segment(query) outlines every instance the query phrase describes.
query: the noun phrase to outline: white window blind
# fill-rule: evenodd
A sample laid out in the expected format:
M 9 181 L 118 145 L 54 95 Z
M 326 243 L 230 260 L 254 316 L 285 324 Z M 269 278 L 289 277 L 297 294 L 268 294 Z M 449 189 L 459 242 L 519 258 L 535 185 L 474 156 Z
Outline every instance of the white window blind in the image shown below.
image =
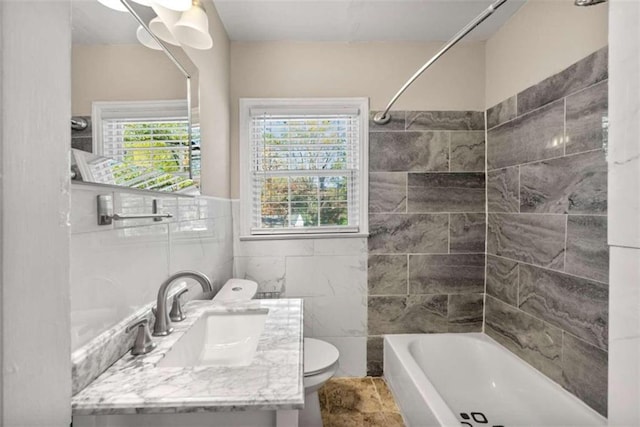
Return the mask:
M 251 207 L 250 218 L 250 233 L 256 235 L 265 234 L 342 232 L 359 232 L 361 228 L 360 211 L 362 170 L 361 163 L 361 112 L 356 108 L 307 108 L 254 108 L 250 110 L 248 128 L 249 160 L 250 164 L 249 179 Z
M 94 103 L 94 122 L 99 123 L 97 139 L 98 145 L 93 150 L 101 155 L 115 160 L 112 167 L 115 184 L 138 188 L 166 191 L 180 191 L 191 190 L 196 187 L 199 174 L 199 127 L 196 134 L 192 129 L 191 142 L 189 138 L 189 127 L 185 108 L 181 102 L 169 101 L 159 101 L 155 103 Z M 189 146 L 195 142 L 194 137 L 197 137 L 197 156 L 190 153 Z M 193 172 L 194 156 L 197 163 L 197 172 Z

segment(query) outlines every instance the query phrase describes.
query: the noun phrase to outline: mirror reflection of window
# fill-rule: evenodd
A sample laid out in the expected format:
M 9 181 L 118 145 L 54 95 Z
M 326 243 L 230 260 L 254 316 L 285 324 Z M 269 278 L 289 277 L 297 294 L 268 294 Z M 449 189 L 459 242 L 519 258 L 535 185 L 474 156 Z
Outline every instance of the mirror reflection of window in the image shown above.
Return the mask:
M 73 45 L 72 50 L 72 115 L 75 119 L 87 121 L 87 128 L 72 127 L 72 148 L 91 154 L 91 157 L 76 152 L 75 180 L 80 180 L 149 190 L 191 192 L 199 186 L 200 155 L 199 146 L 199 128 L 190 129 L 190 106 L 197 112 L 197 69 L 179 46 L 171 46 L 170 52 L 152 49 L 141 43 L 139 35 L 142 26 L 130 13 L 115 11 L 97 2 L 72 0 Z M 134 3 L 129 3 L 145 24 L 156 17 L 153 9 Z M 83 175 L 79 169 L 80 163 L 88 166 Z M 188 95 L 189 81 L 192 91 Z

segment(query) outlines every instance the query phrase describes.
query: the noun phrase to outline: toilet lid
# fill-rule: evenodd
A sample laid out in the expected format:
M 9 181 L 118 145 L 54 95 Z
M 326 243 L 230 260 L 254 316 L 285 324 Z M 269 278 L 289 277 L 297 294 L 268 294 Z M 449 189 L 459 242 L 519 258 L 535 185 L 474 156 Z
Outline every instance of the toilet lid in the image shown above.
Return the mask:
M 329 343 L 320 340 L 309 338 L 304 338 L 304 376 L 314 375 L 325 370 L 338 361 L 339 353 L 336 347 Z

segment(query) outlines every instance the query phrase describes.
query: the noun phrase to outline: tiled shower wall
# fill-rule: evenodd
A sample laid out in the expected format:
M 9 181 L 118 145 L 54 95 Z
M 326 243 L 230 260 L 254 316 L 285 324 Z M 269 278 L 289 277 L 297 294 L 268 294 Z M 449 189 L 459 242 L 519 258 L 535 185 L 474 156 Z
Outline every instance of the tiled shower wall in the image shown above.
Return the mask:
M 607 242 L 607 166 L 605 155 L 607 137 L 607 50 L 603 49 L 538 84 L 519 93 L 487 111 L 487 186 L 488 206 L 485 332 L 520 357 L 604 415 L 607 411 L 608 278 L 609 256 Z
M 392 112 L 392 121 L 384 126 L 370 125 L 369 201 L 368 314 L 367 367 L 368 375 L 380 375 L 382 371 L 382 335 L 404 333 L 478 332 L 482 330 L 485 254 L 485 121 L 483 112 L 467 111 L 433 111 L 429 112 Z

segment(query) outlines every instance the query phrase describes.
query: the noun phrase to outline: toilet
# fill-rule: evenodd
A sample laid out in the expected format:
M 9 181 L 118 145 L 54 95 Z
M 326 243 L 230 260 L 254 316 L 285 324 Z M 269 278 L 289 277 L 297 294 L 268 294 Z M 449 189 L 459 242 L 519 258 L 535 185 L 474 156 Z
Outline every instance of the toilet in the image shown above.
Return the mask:
M 322 427 L 322 420 L 320 410 L 319 399 L 317 391 L 322 385 L 334 375 L 339 365 L 339 352 L 337 348 L 331 344 L 321 340 L 310 338 L 304 338 L 304 377 L 303 382 L 305 394 L 305 408 L 299 412 L 299 427 Z

